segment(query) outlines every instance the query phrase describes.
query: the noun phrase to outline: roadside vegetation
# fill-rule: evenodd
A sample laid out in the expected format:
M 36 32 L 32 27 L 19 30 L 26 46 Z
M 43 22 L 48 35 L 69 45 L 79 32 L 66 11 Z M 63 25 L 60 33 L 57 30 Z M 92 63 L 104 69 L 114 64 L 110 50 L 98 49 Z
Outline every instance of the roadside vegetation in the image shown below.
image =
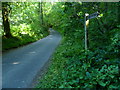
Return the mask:
M 63 39 L 53 56 L 50 67 L 45 75 L 41 80 L 40 78 L 38 85 L 34 88 L 88 88 L 86 89 L 92 88 L 96 88 L 97 90 L 106 89 L 104 90 L 111 89 L 119 89 L 120 87 L 119 80 L 120 82 L 120 62 L 119 58 L 120 54 L 120 12 L 119 13 L 120 7 L 120 3 L 116 3 L 94 2 L 87 3 L 79 2 L 2 2 L 2 18 L 0 18 L 0 22 L 4 21 L 3 22 L 3 26 L 1 29 L 0 34 L 2 37 L 2 49 L 3 51 L 18 47 L 38 40 L 48 35 L 49 34 L 48 30 L 49 26 L 61 33 Z M 91 21 L 87 24 L 88 36 L 88 50 L 85 50 L 84 45 L 85 40 L 84 39 L 84 17 L 85 13 L 91 14 L 96 12 L 100 13 L 99 17 L 94 18 L 89 20 Z
M 2 51 L 8 50 L 9 49 L 14 48 L 30 43 L 38 40 L 48 35 L 48 26 L 43 23 L 43 15 L 42 17 L 43 12 L 41 10 L 42 7 L 40 3 L 38 2 L 15 2 L 17 3 L 11 2 L 3 2 L 2 5 L 2 13 L 3 11 L 2 16 L 4 16 L 0 19 L 3 19 L 3 28 L 2 26 L 0 34 L 2 35 Z
M 54 29 L 60 31 L 63 37 L 63 38 L 62 42 L 58 48 L 53 56 L 52 61 L 52 63 L 48 70 L 48 71 L 45 76 L 41 79 L 39 84 L 35 87 L 38 88 L 95 88 L 98 90 L 105 89 L 107 90 L 111 88 L 112 89 L 119 89 L 120 87 L 119 83 L 120 77 L 120 65 L 119 57 L 120 53 L 119 51 L 120 49 L 120 35 L 119 37 L 120 29 L 120 25 L 119 16 L 120 14 L 118 10 L 119 8 L 119 3 L 93 3 L 65 2 L 61 2 L 59 3 L 55 3 L 48 7 L 52 8 L 48 15 L 52 18 L 48 18 L 49 22 L 53 25 Z M 84 50 L 84 15 L 86 12 L 90 14 L 91 14 L 97 11 L 101 12 L 100 13 L 100 17 L 93 19 L 90 20 L 90 23 L 88 27 L 89 33 L 88 32 L 89 47 L 87 51 Z

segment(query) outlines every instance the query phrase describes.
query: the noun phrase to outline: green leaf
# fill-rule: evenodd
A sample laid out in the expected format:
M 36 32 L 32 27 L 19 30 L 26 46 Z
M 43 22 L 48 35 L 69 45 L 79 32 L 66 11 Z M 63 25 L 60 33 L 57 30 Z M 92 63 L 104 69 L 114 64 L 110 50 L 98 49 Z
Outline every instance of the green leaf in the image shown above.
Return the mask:
M 98 81 L 98 83 L 102 86 L 106 86 L 106 83 L 102 82 L 103 81 Z
M 62 85 L 58 88 L 64 88 L 64 85 Z
M 114 88 L 114 89 L 119 87 L 111 85 L 110 84 L 109 88 Z
M 81 79 L 83 79 L 83 76 L 78 77 Z
M 114 78 L 114 76 L 112 75 L 108 75 L 112 78 Z
M 86 76 L 89 78 L 91 78 L 91 74 L 88 72 L 86 72 Z

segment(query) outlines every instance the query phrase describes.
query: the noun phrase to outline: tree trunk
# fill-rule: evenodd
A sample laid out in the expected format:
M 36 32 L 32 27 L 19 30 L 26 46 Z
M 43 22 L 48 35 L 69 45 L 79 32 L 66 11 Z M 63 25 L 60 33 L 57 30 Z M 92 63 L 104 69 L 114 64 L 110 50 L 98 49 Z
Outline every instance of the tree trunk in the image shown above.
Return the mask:
M 5 35 L 7 38 L 13 37 L 12 36 L 10 30 L 10 25 L 8 15 L 9 15 L 8 4 L 7 2 L 3 2 L 2 5 L 2 14 L 3 24 Z
M 42 6 L 42 2 L 39 3 L 40 13 L 40 17 L 41 23 L 43 26 L 43 11 Z

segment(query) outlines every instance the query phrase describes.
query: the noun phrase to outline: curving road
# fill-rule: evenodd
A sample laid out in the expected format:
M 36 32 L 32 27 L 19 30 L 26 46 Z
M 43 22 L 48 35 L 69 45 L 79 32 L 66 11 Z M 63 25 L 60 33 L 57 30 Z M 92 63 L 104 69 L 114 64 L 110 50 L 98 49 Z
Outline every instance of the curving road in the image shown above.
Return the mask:
M 33 80 L 37 74 L 40 70 L 45 64 L 49 59 L 52 54 L 59 43 L 61 39 L 61 35 L 58 32 L 51 29 L 49 29 L 50 31 L 50 35 L 45 38 L 42 39 L 38 41 L 23 47 L 21 47 L 17 49 L 11 50 L 5 53 L 3 53 L 2 60 L 2 71 L 3 69 L 2 76 L 2 88 L 31 88 L 30 86 Z

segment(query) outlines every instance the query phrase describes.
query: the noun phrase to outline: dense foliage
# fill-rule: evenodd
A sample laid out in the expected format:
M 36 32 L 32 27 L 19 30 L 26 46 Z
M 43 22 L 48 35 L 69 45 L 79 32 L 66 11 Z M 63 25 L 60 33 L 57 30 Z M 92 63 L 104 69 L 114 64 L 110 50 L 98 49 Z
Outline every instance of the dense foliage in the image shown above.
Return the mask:
M 44 37 L 47 35 L 48 35 L 48 30 L 47 32 L 48 27 L 42 24 L 41 19 L 41 15 L 40 8 L 43 8 L 41 7 L 40 7 L 40 3 L 38 2 L 10 2 L 12 3 L 8 2 L 4 2 L 2 3 L 3 11 L 4 13 L 4 7 L 6 11 L 6 8 L 9 12 L 8 11 L 8 16 L 10 27 L 10 32 L 8 32 L 9 33 L 13 34 L 12 35 L 11 37 L 7 37 L 6 33 L 8 33 L 7 32 L 8 30 L 5 31 L 5 26 L 4 26 L 2 31 L 3 39 L 2 37 L 3 43 L 3 51 L 10 48 L 15 47 L 16 47 L 32 42 Z M 4 25 L 4 23 L 2 24 Z M 4 14 L 3 15 L 4 17 Z
M 119 3 L 93 3 L 65 2 L 61 2 L 59 3 L 55 3 L 53 4 L 47 3 L 45 7 L 49 9 L 49 14 L 48 12 L 44 13 L 46 14 L 46 21 L 53 25 L 54 29 L 58 30 L 63 35 L 63 39 L 62 43 L 57 50 L 54 55 L 52 61 L 52 63 L 46 75 L 40 82 L 37 88 L 88 88 L 105 89 L 112 88 L 116 89 L 120 88 L 119 82 L 120 78 L 119 76 L 120 74 L 120 63 L 119 58 L 120 52 L 119 54 L 120 46 L 120 35 L 119 37 L 120 29 L 120 25 L 119 18 L 120 14 L 119 9 Z M 87 13 L 91 14 L 98 11 L 100 12 L 100 17 L 93 19 L 90 20 L 90 23 L 88 27 L 89 33 L 89 48 L 87 52 L 84 49 L 84 14 Z
M 4 21 L 2 31 L 0 34 L 2 34 L 3 46 L 3 50 L 11 48 L 20 46 L 35 41 L 48 35 L 48 26 L 53 26 L 53 29 L 61 33 L 63 39 L 59 47 L 54 54 L 52 59 L 52 63 L 47 73 L 46 74 L 37 86 L 37 88 L 86 88 L 107 89 L 111 88 L 116 89 L 120 88 L 119 82 L 120 78 L 120 63 L 119 59 L 120 53 L 120 34 L 119 36 L 120 30 L 120 17 L 119 19 L 120 14 L 119 9 L 120 11 L 120 4 L 118 3 L 93 2 L 89 3 L 75 2 L 43 2 L 45 3 L 33 2 L 5 2 L 2 6 L 2 13 L 4 17 L 3 20 Z M 91 14 L 98 11 L 100 13 L 99 17 L 92 19 L 87 27 L 88 31 L 88 38 L 89 44 L 88 51 L 84 50 L 84 17 L 85 13 Z M 10 26 L 10 28 L 5 28 L 6 25 Z

